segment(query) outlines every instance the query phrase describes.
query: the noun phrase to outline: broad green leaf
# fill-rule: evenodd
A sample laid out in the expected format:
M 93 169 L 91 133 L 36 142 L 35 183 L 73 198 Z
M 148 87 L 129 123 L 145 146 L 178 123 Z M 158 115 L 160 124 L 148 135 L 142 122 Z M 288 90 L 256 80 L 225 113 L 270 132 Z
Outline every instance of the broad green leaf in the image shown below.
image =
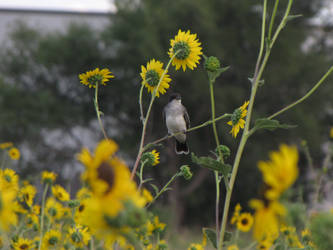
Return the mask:
M 251 132 L 253 133 L 258 130 L 261 129 L 266 129 L 272 131 L 278 128 L 289 129 L 297 127 L 295 126 L 297 125 L 280 124 L 281 123 L 277 120 L 273 120 L 265 118 L 260 118 L 262 119 L 257 119 L 255 122 L 255 124 Z
M 217 248 L 217 240 L 216 233 L 214 229 L 206 228 L 201 229 L 203 230 L 204 235 L 206 235 L 206 236 L 216 250 Z
M 225 164 L 218 161 L 210 157 L 197 157 L 192 151 L 191 157 L 193 162 L 203 167 L 207 168 L 211 170 L 220 172 L 223 176 L 228 177 L 229 173 L 230 173 L 232 168 L 229 164 Z

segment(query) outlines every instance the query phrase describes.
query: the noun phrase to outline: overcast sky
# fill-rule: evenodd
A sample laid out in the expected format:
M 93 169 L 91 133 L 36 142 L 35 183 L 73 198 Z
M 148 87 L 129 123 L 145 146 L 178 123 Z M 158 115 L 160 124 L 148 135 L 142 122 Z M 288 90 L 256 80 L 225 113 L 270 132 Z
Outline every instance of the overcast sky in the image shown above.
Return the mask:
M 0 8 L 25 8 L 32 9 L 55 10 L 79 11 L 85 12 L 108 12 L 116 10 L 113 4 L 112 5 L 112 0 L 0 0 Z

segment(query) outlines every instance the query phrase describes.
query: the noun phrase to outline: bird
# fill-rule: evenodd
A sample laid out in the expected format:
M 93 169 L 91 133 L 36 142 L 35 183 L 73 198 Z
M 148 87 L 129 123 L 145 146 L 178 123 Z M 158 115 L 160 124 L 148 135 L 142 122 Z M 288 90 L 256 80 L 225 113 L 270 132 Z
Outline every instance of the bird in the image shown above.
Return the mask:
M 190 125 L 190 121 L 189 116 L 185 107 L 181 102 L 181 95 L 178 93 L 172 93 L 169 98 L 169 103 L 165 106 L 163 111 L 165 120 L 166 126 L 170 135 L 174 135 L 176 142 L 175 146 L 175 150 L 176 154 L 188 154 L 189 150 L 186 139 L 186 132 Z

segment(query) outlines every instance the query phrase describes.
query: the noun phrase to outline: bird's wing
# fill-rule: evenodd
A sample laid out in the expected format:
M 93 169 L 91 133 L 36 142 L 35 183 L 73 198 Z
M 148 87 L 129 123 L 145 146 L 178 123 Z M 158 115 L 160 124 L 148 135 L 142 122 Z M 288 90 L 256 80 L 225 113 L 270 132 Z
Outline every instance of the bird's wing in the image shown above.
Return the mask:
M 187 130 L 190 126 L 190 121 L 188 113 L 185 107 L 183 105 L 184 117 L 186 124 L 186 125 Z

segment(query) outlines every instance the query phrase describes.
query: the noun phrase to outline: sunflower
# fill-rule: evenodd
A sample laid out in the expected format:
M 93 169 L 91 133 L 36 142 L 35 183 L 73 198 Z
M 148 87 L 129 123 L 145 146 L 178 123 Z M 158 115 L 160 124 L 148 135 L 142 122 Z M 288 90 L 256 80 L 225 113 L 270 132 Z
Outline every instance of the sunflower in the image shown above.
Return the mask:
M 268 250 L 270 249 L 272 245 L 272 241 L 271 241 L 267 239 L 265 240 L 260 241 L 258 245 L 257 244 L 257 249 L 260 250 Z
M 53 220 L 54 219 L 60 219 L 63 217 L 64 211 L 64 207 L 52 197 L 51 197 L 47 199 L 45 209 L 47 216 Z
M 204 246 L 203 248 L 202 244 L 195 243 L 191 243 L 191 244 L 188 248 L 187 250 L 204 250 Z
M 248 232 L 251 228 L 253 224 L 253 218 L 251 214 L 249 213 L 241 213 L 239 216 L 237 223 L 237 229 L 244 232 Z
M 159 157 L 160 153 L 155 150 L 150 151 L 152 152 L 147 152 L 142 155 L 141 160 L 144 163 L 150 166 L 154 166 L 158 164 L 159 162 Z
M 231 117 L 231 119 L 227 124 L 232 126 L 232 128 L 230 132 L 233 136 L 235 139 L 241 127 L 243 129 L 245 124 L 245 120 L 242 118 L 246 117 L 247 113 L 247 107 L 249 103 L 249 101 L 246 101 L 241 107 L 235 110 L 234 111 Z
M 56 247 L 61 240 L 61 232 L 58 230 L 51 229 L 50 231 L 46 232 L 43 238 L 42 243 L 42 249 L 48 250 L 46 249 L 52 249 Z
M 47 171 L 43 171 L 42 174 L 42 183 L 47 184 L 45 183 L 52 184 L 54 182 L 57 176 L 58 175 L 52 172 Z
M 270 200 L 275 200 L 279 198 L 281 194 L 293 184 L 297 178 L 298 174 L 298 169 L 297 165 L 298 159 L 298 153 L 296 147 L 290 147 L 284 144 L 280 146 L 280 151 L 275 151 L 270 153 L 270 161 L 262 161 L 258 163 L 258 168 L 262 173 L 265 184 L 270 188 L 265 192 L 265 197 Z
M 12 244 L 14 250 L 30 250 L 34 249 L 34 243 L 33 241 L 29 239 L 19 237 L 17 241 Z
M 68 192 L 61 186 L 59 185 L 54 185 L 56 186 L 52 186 L 52 193 L 54 196 L 54 197 L 60 201 L 68 201 L 70 200 L 70 196 Z
M 274 241 L 278 237 L 279 233 L 280 221 L 280 217 L 285 216 L 286 210 L 283 205 L 276 201 L 272 201 L 268 203 L 261 200 L 255 199 L 251 199 L 249 206 L 255 210 L 254 219 L 253 232 L 253 236 L 257 241 L 261 241 L 267 239 Z
M 237 205 L 235 207 L 233 215 L 231 219 L 231 224 L 235 224 L 237 222 L 240 215 L 240 213 L 241 209 L 242 209 L 240 204 L 238 202 Z
M 165 95 L 167 89 L 170 87 L 169 83 L 171 80 L 170 76 L 166 72 L 162 80 L 161 78 L 164 71 L 163 67 L 163 63 L 159 61 L 155 61 L 155 59 L 153 59 L 149 62 L 148 62 L 146 67 L 142 65 L 141 67 L 141 71 L 140 75 L 142 79 L 142 84 L 149 90 L 147 91 L 153 94 L 158 85 L 160 85 L 159 86 L 156 92 L 156 96 L 159 97 L 160 93 Z
M 14 170 L 6 168 L 5 170 L 0 169 L 0 190 L 7 190 L 14 189 L 12 190 L 18 191 L 18 183 L 19 177 Z
M 99 84 L 106 85 L 106 82 L 108 82 L 110 78 L 114 78 L 114 75 L 109 71 L 110 70 L 105 68 L 101 70 L 98 68 L 94 69 L 96 70 L 88 71 L 79 75 L 80 81 L 83 85 L 88 85 L 90 89 L 91 87 L 96 88 L 96 85 Z
M 123 236 L 124 226 L 141 221 L 143 209 L 147 201 L 141 194 L 137 188 L 135 182 L 131 180 L 129 170 L 125 163 L 114 155 L 119 146 L 112 140 L 102 140 L 96 148 L 93 155 L 87 149 L 83 149 L 81 153 L 78 155 L 78 159 L 85 165 L 86 169 L 82 175 L 82 179 L 89 185 L 92 193 L 92 197 L 81 200 L 76 216 L 79 223 L 87 225 L 98 238 L 106 238 L 106 242 L 111 243 L 115 242 L 126 243 Z M 104 204 L 112 204 L 112 206 L 107 206 Z M 137 215 L 132 214 L 131 218 L 131 212 Z M 128 219 L 134 219 L 131 221 Z
M 77 248 L 82 248 L 87 245 L 91 237 L 91 236 L 88 231 L 88 228 L 80 225 L 77 225 L 77 226 L 70 228 L 68 233 L 69 241 Z
M 177 71 L 181 66 L 184 72 L 188 66 L 192 71 L 197 65 L 199 63 L 200 57 L 203 53 L 202 52 L 201 44 L 198 40 L 196 34 L 190 34 L 189 29 L 186 33 L 180 30 L 179 30 L 177 34 L 174 39 L 170 40 L 171 47 L 168 53 L 171 59 L 176 53 L 176 55 L 171 64 L 176 67 Z
M 20 157 L 20 152 L 16 147 L 12 147 L 14 148 L 11 148 L 8 152 L 9 155 L 12 160 L 18 160 Z
M 28 185 L 24 185 L 20 190 L 18 196 L 18 198 L 20 202 L 24 202 L 29 207 L 31 207 L 33 203 L 33 200 L 37 192 L 35 187 L 33 185 L 27 184 Z
M 2 142 L 4 143 L 0 143 L 0 149 L 4 149 L 9 148 L 13 146 L 13 143 L 11 142 Z

